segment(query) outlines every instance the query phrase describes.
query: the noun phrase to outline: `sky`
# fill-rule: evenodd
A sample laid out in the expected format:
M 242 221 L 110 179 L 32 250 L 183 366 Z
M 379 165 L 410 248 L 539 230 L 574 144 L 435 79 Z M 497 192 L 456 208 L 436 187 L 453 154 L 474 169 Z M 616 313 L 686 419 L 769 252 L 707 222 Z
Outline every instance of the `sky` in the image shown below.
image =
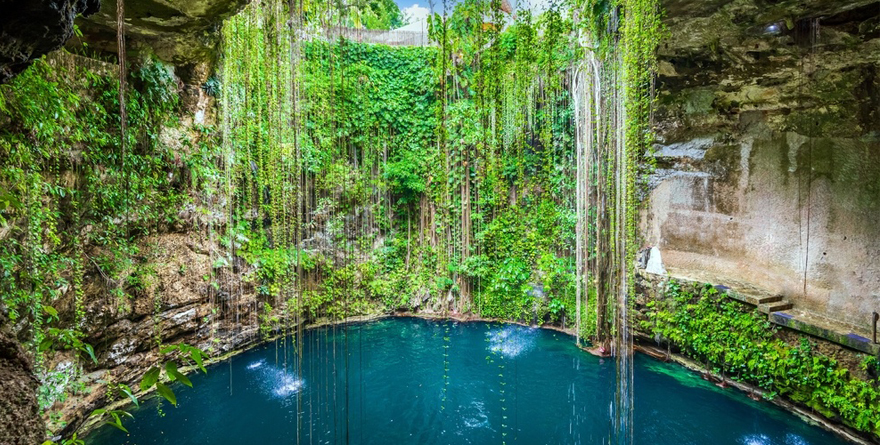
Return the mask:
M 417 31 L 427 29 L 426 20 L 430 12 L 429 6 L 425 0 L 398 0 L 396 2 L 405 16 L 409 18 L 410 24 L 401 29 Z
M 411 22 L 423 20 L 430 14 L 430 7 L 425 0 L 398 0 L 397 3 L 404 15 L 411 18 Z
M 405 16 L 410 17 L 410 24 L 403 28 L 404 29 L 417 31 L 421 29 L 426 29 L 426 19 L 430 12 L 430 4 L 428 0 L 394 0 Z M 522 7 L 528 7 L 535 13 L 545 11 L 552 0 L 510 0 L 510 2 L 515 8 Z M 434 7 L 438 12 L 442 9 L 443 0 L 434 0 Z M 456 0 L 447 0 L 447 6 L 450 7 L 456 3 Z
M 407 8 L 408 8 L 414 5 L 419 6 L 425 10 L 429 9 L 428 0 L 395 0 L 395 2 L 403 12 Z M 441 0 L 435 0 L 435 3 L 439 4 Z

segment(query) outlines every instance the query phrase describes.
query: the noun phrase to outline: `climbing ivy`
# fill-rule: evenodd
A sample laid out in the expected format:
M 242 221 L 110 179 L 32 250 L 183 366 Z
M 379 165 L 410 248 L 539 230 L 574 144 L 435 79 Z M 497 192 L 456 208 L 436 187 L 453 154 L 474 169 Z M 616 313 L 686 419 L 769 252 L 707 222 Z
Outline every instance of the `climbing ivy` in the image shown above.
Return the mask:
M 127 130 L 121 135 L 118 84 L 112 65 L 64 52 L 40 59 L 10 83 L 0 87 L 0 195 L 3 203 L 0 212 L 0 305 L 7 312 L 10 321 L 21 328 L 20 337 L 36 356 L 36 372 L 43 384 L 39 392 L 41 410 L 84 388 L 79 381 L 83 368 L 98 362 L 93 348 L 87 341 L 90 320 L 86 308 L 86 286 L 98 279 L 103 288 L 123 313 L 130 310 L 132 297 L 148 288 L 149 268 L 139 257 L 139 238 L 180 224 L 178 211 L 191 200 L 191 187 L 200 182 L 209 162 L 199 158 L 195 150 L 177 149 L 191 142 L 173 140 L 162 130 L 175 127 L 178 108 L 177 83 L 167 66 L 148 57 L 139 61 L 131 70 L 126 97 Z M 72 350 L 77 361 L 72 368 L 50 369 L 47 363 L 53 353 Z M 120 148 L 121 138 L 128 140 L 124 160 Z M 101 297 L 91 290 L 90 298 Z
M 136 62 L 126 83 L 112 77 L 114 72 L 44 59 L 2 90 L 0 223 L 8 223 L 0 253 L 2 300 L 14 322 L 26 321 L 34 352 L 73 347 L 91 359 L 94 353 L 83 340 L 85 273 L 93 270 L 103 277 L 120 310 L 128 310 L 131 294 L 143 294 L 154 301 L 155 343 L 161 348 L 161 297 L 156 290 L 156 271 L 139 240 L 179 224 L 177 210 L 187 204 L 215 217 L 207 225 L 208 238 L 221 247 L 211 252 L 211 271 L 206 280 L 214 310 L 241 329 L 251 322 L 264 340 L 322 316 L 337 320 L 361 313 L 430 307 L 445 312 L 473 313 L 489 318 L 579 325 L 581 337 L 604 338 L 610 334 L 608 295 L 614 295 L 615 274 L 599 275 L 578 264 L 576 252 L 616 273 L 629 269 L 634 255 L 639 184 L 649 169 L 651 78 L 660 30 L 656 0 L 553 2 L 540 15 L 524 8 L 510 15 L 498 0 L 466 0 L 429 18 L 430 47 L 396 47 L 356 42 L 327 31 L 341 25 L 395 26 L 398 20 L 387 2 L 364 3 L 349 12 L 324 3 L 256 0 L 223 25 L 222 65 L 201 89 L 220 100 L 220 139 L 169 141 L 178 111 L 177 83 L 166 65 L 149 59 Z M 612 118 L 601 113 L 590 118 L 616 131 L 597 132 L 595 163 L 580 177 L 582 153 L 578 148 L 576 68 L 587 56 L 581 33 L 586 32 L 611 85 L 606 91 L 621 104 Z M 73 299 L 73 320 L 60 320 L 53 306 L 66 296 Z M 586 204 L 579 190 L 588 184 L 597 199 Z M 125 97 L 126 125 L 121 125 L 119 97 Z M 193 128 L 208 137 L 212 128 Z M 575 312 L 584 300 L 588 310 Z
M 292 39 L 276 24 L 292 12 L 270 1 L 256 3 L 226 25 L 222 103 L 226 110 L 224 137 L 231 163 L 233 219 L 243 220 L 254 214 L 262 215 L 264 224 L 246 223 L 247 240 L 272 239 L 248 263 L 266 268 L 279 249 L 326 259 L 280 280 L 304 288 L 295 292 L 332 304 L 342 285 L 346 294 L 382 302 L 388 310 L 416 307 L 425 301 L 445 311 L 474 312 L 489 318 L 545 321 L 550 317 L 573 324 L 577 282 L 573 253 L 576 231 L 572 66 L 583 57 L 574 37 L 581 25 L 572 17 L 570 4 L 562 2 L 537 15 L 523 8 L 508 27 L 499 2 L 468 0 L 428 20 L 433 47 L 393 47 L 325 37 L 320 29 L 328 23 L 305 14 L 296 20 L 304 39 Z M 606 189 L 612 207 L 603 210 L 626 243 L 623 258 L 592 243 L 590 256 L 609 255 L 620 266 L 634 259 L 638 183 L 646 170 L 653 56 L 660 29 L 656 2 L 635 2 L 591 5 L 591 23 L 610 23 L 612 13 L 623 10 L 632 22 L 597 34 L 608 63 L 618 67 L 622 103 L 633 123 L 624 127 L 625 154 L 619 160 L 625 181 L 623 198 Z M 597 287 L 583 292 L 594 304 L 583 316 L 583 336 L 599 335 Z M 279 295 L 285 292 L 270 283 L 277 273 L 260 273 L 260 288 Z M 364 270 L 349 280 L 335 277 L 352 266 L 352 260 Z M 288 243 L 315 242 L 326 238 L 326 248 L 286 247 Z M 300 212 L 295 219 L 267 210 L 294 206 Z M 582 228 L 594 237 L 609 229 Z M 295 187 L 282 187 L 294 178 Z
M 819 353 L 807 336 L 799 336 L 798 344 L 790 344 L 777 337 L 777 328 L 768 321 L 765 315 L 719 292 L 711 285 L 691 286 L 671 281 L 662 298 L 648 303 L 649 319 L 641 324 L 643 328 L 682 348 L 682 352 L 729 378 L 753 384 L 766 391 L 765 396 L 770 398 L 780 396 L 807 407 L 831 419 L 838 419 L 857 430 L 875 434 L 880 433 L 880 395 L 874 382 L 863 380 L 855 377 L 835 359 Z

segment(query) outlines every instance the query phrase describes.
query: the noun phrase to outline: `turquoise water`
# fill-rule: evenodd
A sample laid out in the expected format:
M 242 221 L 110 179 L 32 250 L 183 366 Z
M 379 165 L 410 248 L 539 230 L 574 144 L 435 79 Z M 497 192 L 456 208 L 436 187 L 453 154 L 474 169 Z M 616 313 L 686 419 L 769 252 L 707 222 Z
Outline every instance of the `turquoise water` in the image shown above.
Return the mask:
M 311 330 L 305 336 L 301 377 L 293 372 L 295 368 L 275 344 L 264 345 L 211 368 L 207 374 L 192 375 L 194 388 L 175 386 L 179 408 L 164 403 L 159 411 L 156 397 L 144 403 L 126 423 L 129 435 L 106 425 L 88 437 L 86 443 L 98 445 L 133 444 L 434 444 L 607 444 L 615 374 L 613 361 L 600 359 L 576 349 L 570 336 L 555 332 L 512 325 L 426 321 L 421 319 L 397 318 L 361 324 Z M 846 442 L 767 403 L 754 402 L 735 390 L 721 390 L 674 365 L 661 363 L 640 355 L 635 360 L 635 444 L 836 445 Z

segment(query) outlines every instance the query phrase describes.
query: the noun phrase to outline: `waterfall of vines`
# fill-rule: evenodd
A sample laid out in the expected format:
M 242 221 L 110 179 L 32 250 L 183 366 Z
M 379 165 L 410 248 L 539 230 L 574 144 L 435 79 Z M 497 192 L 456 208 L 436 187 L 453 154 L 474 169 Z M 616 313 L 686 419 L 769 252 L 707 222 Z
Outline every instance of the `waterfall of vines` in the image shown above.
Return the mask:
M 632 401 L 632 340 L 626 317 L 637 243 L 637 223 L 643 180 L 650 169 L 652 78 L 660 28 L 657 0 L 597 0 L 554 4 L 537 16 L 524 4 L 510 18 L 498 0 L 466 0 L 429 18 L 430 47 L 393 47 L 360 43 L 358 36 L 331 37 L 328 31 L 357 18 L 326 4 L 257 0 L 224 25 L 222 71 L 222 175 L 215 178 L 213 209 L 224 214 L 226 223 L 216 233 L 226 250 L 215 256 L 215 265 L 227 266 L 262 249 L 260 268 L 264 306 L 246 311 L 253 319 L 236 322 L 294 335 L 284 347 L 296 352 L 304 321 L 323 317 L 339 321 L 365 312 L 378 299 L 390 308 L 414 309 L 431 304 L 444 314 L 475 314 L 484 318 L 534 322 L 548 315 L 575 329 L 578 339 L 614 353 L 619 369 L 615 411 L 617 443 L 631 443 Z M 537 270 L 550 301 L 542 309 L 529 289 L 533 270 Z M 218 308 L 238 308 L 234 292 L 217 301 Z M 243 289 L 233 274 L 225 274 L 223 289 Z

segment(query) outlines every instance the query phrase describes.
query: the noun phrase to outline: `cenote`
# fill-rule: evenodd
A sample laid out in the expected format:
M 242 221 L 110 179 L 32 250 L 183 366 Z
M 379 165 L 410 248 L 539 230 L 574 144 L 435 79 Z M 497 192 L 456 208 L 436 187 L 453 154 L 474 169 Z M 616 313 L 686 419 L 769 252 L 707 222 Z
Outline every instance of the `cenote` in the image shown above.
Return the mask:
M 0 445 L 239 444 L 409 444 L 820 445 L 880 443 L 880 34 L 880 0 L 3 0 L 0 15 Z
M 588 354 L 575 346 L 570 336 L 554 331 L 507 324 L 476 322 L 432 321 L 415 318 L 391 318 L 378 321 L 309 330 L 304 336 L 301 367 L 294 365 L 292 353 L 285 361 L 283 349 L 271 342 L 208 368 L 207 375 L 192 375 L 193 389 L 176 386 L 179 406 L 173 409 L 167 402 L 158 410 L 156 397 L 144 402 L 126 425 L 130 435 L 107 425 L 90 435 L 86 442 L 96 445 L 139 444 L 362 444 L 598 444 L 607 443 L 612 425 L 609 410 L 613 396 L 614 362 Z M 634 443 L 647 444 L 831 445 L 846 443 L 828 432 L 808 424 L 766 402 L 754 402 L 735 389 L 722 390 L 683 368 L 638 355 L 635 361 Z

